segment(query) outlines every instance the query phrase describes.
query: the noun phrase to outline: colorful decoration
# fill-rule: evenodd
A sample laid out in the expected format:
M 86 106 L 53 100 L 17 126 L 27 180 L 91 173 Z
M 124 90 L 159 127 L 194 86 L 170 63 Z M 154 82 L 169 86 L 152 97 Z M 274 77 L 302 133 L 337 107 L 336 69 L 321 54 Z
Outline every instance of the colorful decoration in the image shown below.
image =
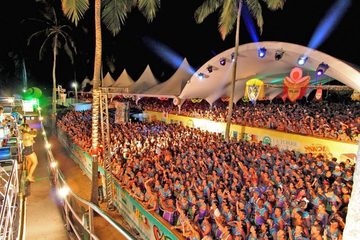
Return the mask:
M 251 79 L 246 82 L 246 84 L 244 96 L 246 98 L 254 104 L 255 103 L 257 99 L 262 100 L 264 99 L 264 82 L 258 79 Z
M 302 77 L 303 73 L 301 68 L 296 67 L 292 69 L 290 73 L 290 77 L 285 77 L 284 81 L 284 85 L 283 89 L 284 89 L 282 98 L 284 102 L 287 97 L 290 101 L 294 102 L 298 99 L 302 98 L 305 95 L 308 84 L 309 86 L 310 76 L 306 76 Z
M 322 97 L 323 89 L 322 88 L 322 84 L 320 84 L 316 91 L 315 98 L 317 101 L 321 101 Z
M 199 98 L 195 98 L 191 99 L 191 102 L 194 103 L 198 103 L 202 102 L 203 99 Z

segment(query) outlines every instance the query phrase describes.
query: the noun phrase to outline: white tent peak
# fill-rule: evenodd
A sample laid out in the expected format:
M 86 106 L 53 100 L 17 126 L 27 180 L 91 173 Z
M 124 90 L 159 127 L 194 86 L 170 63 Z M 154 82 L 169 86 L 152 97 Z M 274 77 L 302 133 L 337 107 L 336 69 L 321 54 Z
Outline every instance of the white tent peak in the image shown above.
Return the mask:
M 183 88 L 192 75 L 190 71 L 191 67 L 188 62 L 186 58 L 185 58 L 173 75 L 167 80 L 166 81 L 159 84 L 144 92 L 145 94 L 162 95 L 172 95 L 179 96 Z
M 158 82 L 156 78 L 154 76 L 149 65 L 148 64 L 144 71 L 141 75 L 139 79 L 130 87 L 130 89 L 129 93 L 135 93 L 139 94 L 144 93 L 144 92 L 158 84 Z
M 112 86 L 115 82 L 110 73 L 108 72 L 105 76 L 102 81 L 102 86 L 104 87 L 108 87 Z
M 112 86 L 112 87 L 125 88 L 131 87 L 134 83 L 133 79 L 130 77 L 126 70 L 125 68 L 117 79 L 116 81 Z

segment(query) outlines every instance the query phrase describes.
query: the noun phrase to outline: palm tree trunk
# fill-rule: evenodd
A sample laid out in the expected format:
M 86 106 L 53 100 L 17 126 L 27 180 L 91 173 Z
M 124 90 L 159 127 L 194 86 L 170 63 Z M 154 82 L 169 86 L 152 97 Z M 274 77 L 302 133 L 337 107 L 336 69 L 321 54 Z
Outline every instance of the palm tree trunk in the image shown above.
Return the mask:
M 56 111 L 57 113 L 56 104 L 57 100 L 56 85 L 56 69 L 57 51 L 57 34 L 54 39 L 53 50 L 53 63 L 52 76 L 53 80 L 52 99 L 52 105 L 51 124 L 51 133 L 53 134 L 56 129 Z
M 100 88 L 99 90 L 100 82 L 101 61 L 102 55 L 102 49 L 101 26 L 101 0 L 95 0 L 95 53 L 94 64 L 93 87 L 93 91 L 92 114 L 92 148 L 93 152 L 92 173 L 92 183 L 91 200 L 94 204 L 98 205 L 98 187 L 97 183 L 98 175 L 98 161 L 99 125 L 99 115 L 100 93 Z
M 56 110 L 56 103 L 57 99 L 56 94 L 56 67 L 57 49 L 57 37 L 56 35 L 54 39 L 53 56 L 53 63 L 52 74 L 53 82 L 52 99 L 52 110 L 53 118 L 55 118 Z M 54 119 L 53 120 L 54 122 Z
M 227 119 L 225 133 L 225 138 L 226 142 L 229 142 L 230 138 L 230 129 L 232 117 L 234 101 L 234 95 L 236 76 L 237 62 L 239 42 L 240 25 L 240 21 L 242 5 L 242 0 L 240 0 L 238 10 L 237 17 L 236 34 L 235 38 L 234 59 L 232 72 L 231 87 L 230 98 L 229 102 Z

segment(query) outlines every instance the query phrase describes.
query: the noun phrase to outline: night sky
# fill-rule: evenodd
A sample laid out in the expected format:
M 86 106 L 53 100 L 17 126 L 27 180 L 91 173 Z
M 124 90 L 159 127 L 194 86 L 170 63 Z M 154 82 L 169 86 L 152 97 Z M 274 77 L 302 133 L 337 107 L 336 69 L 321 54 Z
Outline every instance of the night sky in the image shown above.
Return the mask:
M 186 58 L 195 70 L 215 55 L 234 46 L 234 32 L 223 41 L 217 31 L 218 11 L 208 17 L 203 24 L 196 24 L 193 15 L 196 8 L 201 4 L 201 0 L 185 0 L 181 1 L 163 0 L 161 4 L 161 9 L 152 23 L 147 23 L 144 17 L 136 10 L 131 13 L 121 31 L 116 37 L 112 37 L 107 29 L 103 26 L 103 47 L 104 73 L 110 71 L 109 62 L 114 64 L 115 68 L 111 74 L 115 80 L 125 68 L 135 81 L 149 63 L 155 76 L 161 81 L 168 79 L 176 70 L 167 60 L 162 58 L 150 49 L 148 39 L 167 46 L 182 58 Z M 40 41 L 33 43 L 30 47 L 26 45 L 26 38 L 36 31 L 36 27 L 27 22 L 20 22 L 24 19 L 32 18 L 40 18 L 39 9 L 41 9 L 36 0 L 12 0 L 5 3 L 0 10 L 0 23 L 2 31 L 0 54 L 0 83 L 15 83 L 19 78 L 19 63 L 24 59 L 29 78 L 29 86 L 41 86 L 47 89 L 52 83 L 51 76 L 52 58 L 50 48 L 42 61 L 37 60 Z M 260 41 L 281 41 L 294 43 L 307 46 L 316 28 L 334 2 L 333 0 L 287 0 L 283 10 L 272 12 L 263 7 L 264 25 L 263 35 L 259 36 Z M 93 30 L 93 11 L 89 10 L 86 14 L 84 20 L 76 27 L 64 19 L 63 24 L 68 24 L 73 26 L 72 36 L 75 41 L 78 52 L 73 66 L 63 51 L 58 55 L 59 63 L 57 73 L 58 82 L 68 89 L 75 77 L 79 83 L 87 76 L 92 78 L 93 64 L 94 39 Z M 343 60 L 360 66 L 360 57 L 359 36 L 360 22 L 358 16 L 360 8 L 357 0 L 353 0 L 351 6 L 329 36 L 317 49 Z M 247 43 L 252 41 L 242 19 L 240 38 L 240 43 Z

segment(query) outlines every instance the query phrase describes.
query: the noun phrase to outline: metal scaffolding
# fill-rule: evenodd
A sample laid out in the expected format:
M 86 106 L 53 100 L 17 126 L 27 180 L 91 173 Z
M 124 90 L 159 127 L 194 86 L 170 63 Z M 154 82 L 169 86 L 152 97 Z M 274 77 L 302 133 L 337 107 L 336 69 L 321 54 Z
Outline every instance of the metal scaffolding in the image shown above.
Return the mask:
M 109 127 L 109 122 L 108 99 L 108 92 L 103 90 L 100 95 L 100 115 L 102 139 L 102 145 L 103 153 L 102 151 L 103 159 L 104 163 L 103 163 L 105 171 L 105 189 L 108 209 L 114 209 L 112 193 L 112 175 L 111 152 L 110 138 Z

